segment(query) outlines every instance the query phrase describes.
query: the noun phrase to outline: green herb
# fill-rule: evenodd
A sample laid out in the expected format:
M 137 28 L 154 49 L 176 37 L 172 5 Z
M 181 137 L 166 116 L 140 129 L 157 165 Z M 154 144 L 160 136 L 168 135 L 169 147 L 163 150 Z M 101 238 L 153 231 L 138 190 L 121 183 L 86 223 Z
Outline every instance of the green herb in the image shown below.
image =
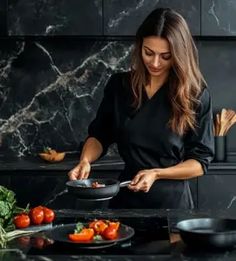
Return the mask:
M 97 241 L 102 240 L 103 240 L 102 236 L 100 235 L 95 235 L 94 238 L 94 240 L 99 240 Z
M 80 233 L 81 231 L 84 227 L 83 223 L 79 222 L 76 224 L 76 229 L 75 227 L 74 233 Z
M 51 147 L 47 146 L 43 148 L 43 152 L 46 153 L 51 153 L 49 152 L 53 149 Z

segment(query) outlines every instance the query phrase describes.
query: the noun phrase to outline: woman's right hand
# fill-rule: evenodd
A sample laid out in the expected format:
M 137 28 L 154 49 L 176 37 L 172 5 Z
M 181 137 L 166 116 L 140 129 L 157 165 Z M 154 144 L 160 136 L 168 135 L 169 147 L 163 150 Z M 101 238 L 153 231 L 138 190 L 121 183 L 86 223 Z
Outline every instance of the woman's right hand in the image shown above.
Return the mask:
M 82 160 L 76 167 L 71 170 L 68 174 L 70 180 L 83 179 L 87 179 L 90 173 L 91 167 L 90 162 L 86 160 Z

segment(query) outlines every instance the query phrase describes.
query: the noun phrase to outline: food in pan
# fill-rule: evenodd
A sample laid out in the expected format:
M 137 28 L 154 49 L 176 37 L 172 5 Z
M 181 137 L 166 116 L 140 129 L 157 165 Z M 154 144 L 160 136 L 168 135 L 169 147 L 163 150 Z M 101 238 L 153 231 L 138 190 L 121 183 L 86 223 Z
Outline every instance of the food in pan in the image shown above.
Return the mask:
M 71 241 L 76 242 L 86 241 L 101 240 L 113 240 L 117 238 L 120 225 L 120 222 L 116 222 L 108 220 L 95 220 L 85 225 L 84 224 L 79 222 L 76 224 L 76 228 L 73 233 L 68 235 L 68 237 Z
M 63 160 L 65 156 L 65 152 L 57 152 L 56 150 L 46 147 L 48 148 L 45 148 L 43 153 L 39 153 L 39 156 L 43 159 L 49 162 L 58 162 Z
M 92 188 L 99 188 L 104 187 L 107 185 L 97 182 L 98 181 L 92 183 Z

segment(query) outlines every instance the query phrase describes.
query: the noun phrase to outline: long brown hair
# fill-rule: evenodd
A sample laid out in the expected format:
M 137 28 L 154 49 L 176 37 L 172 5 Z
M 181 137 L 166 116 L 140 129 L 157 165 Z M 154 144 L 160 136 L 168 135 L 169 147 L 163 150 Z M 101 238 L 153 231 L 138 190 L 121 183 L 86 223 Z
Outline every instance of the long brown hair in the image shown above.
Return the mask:
M 168 124 L 172 131 L 180 135 L 185 134 L 187 130 L 196 128 L 196 116 L 195 109 L 199 102 L 198 98 L 206 83 L 199 69 L 198 56 L 198 52 L 187 24 L 183 17 L 175 11 L 168 8 L 158 8 L 150 13 L 138 29 L 136 35 L 136 40 L 132 54 L 131 71 L 132 88 L 134 97 L 133 105 L 136 110 L 141 106 L 142 100 L 142 91 L 149 81 L 149 74 L 142 60 L 142 46 L 144 38 L 150 36 L 157 36 L 166 39 L 169 43 L 173 61 L 168 80 L 170 88 L 169 89 L 169 98 L 172 110 L 172 115 Z

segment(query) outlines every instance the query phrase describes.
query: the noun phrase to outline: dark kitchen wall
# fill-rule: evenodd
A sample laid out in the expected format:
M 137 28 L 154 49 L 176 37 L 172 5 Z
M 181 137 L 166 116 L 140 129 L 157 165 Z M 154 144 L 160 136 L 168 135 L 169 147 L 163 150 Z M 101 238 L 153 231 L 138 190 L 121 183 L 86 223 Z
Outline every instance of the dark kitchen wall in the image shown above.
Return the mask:
M 87 134 L 87 126 L 94 117 L 103 93 L 103 89 L 110 75 L 114 72 L 128 70 L 135 30 L 147 14 L 156 7 L 171 7 L 180 12 L 186 18 L 199 49 L 201 67 L 212 94 L 214 110 L 218 111 L 221 107 L 236 109 L 236 99 L 235 95 L 236 75 L 235 71 L 236 63 L 236 1 L 228 0 L 185 0 L 181 1 L 173 0 L 90 0 L 85 1 L 71 0 L 23 0 L 13 1 L 1 0 L 0 5 L 0 147 L 1 152 L 13 152 L 19 156 L 35 153 L 42 150 L 44 146 L 50 146 L 62 150 L 77 150 Z M 228 134 L 228 152 L 236 152 L 236 126 Z

